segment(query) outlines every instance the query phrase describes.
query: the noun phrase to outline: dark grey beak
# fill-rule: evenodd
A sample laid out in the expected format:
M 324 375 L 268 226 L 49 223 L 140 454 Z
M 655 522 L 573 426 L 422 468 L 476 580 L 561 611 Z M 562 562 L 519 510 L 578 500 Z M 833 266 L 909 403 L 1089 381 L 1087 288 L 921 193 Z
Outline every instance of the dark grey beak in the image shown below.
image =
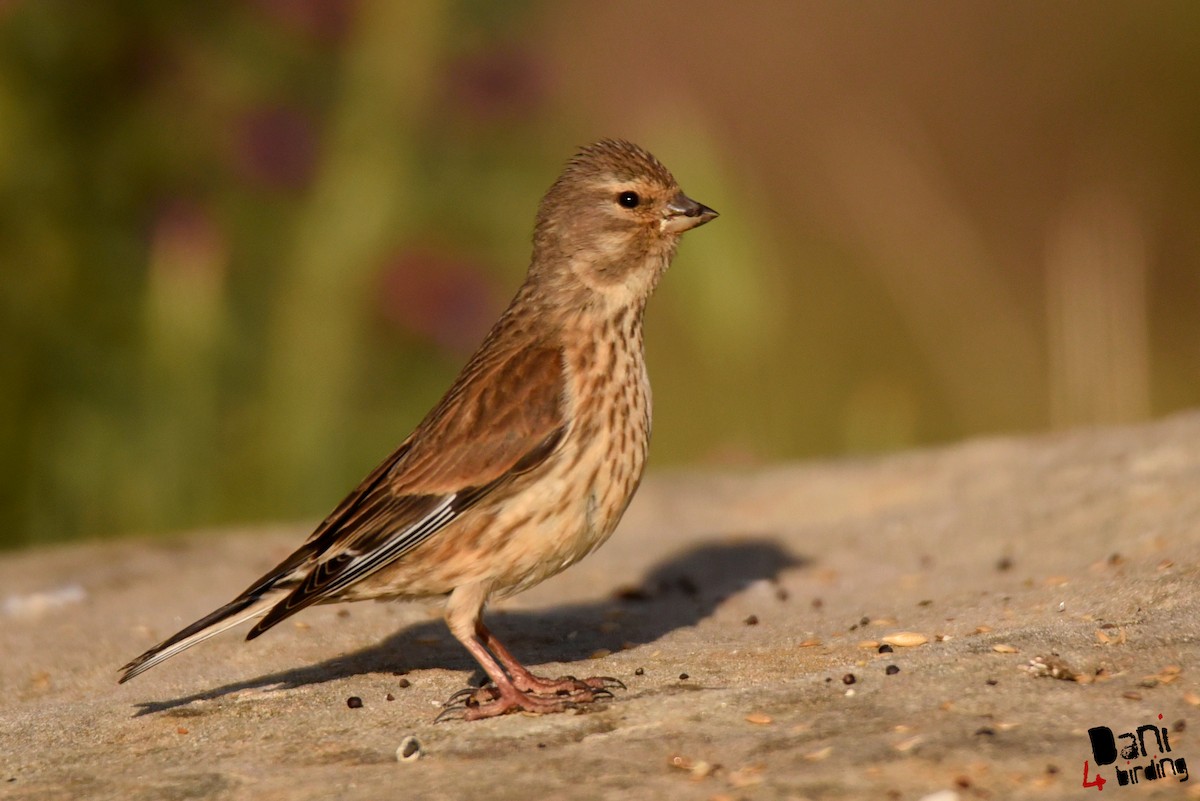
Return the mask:
M 681 233 L 704 224 L 717 217 L 718 213 L 712 209 L 691 199 L 680 191 L 666 206 L 666 213 L 662 224 L 664 230 L 674 233 Z

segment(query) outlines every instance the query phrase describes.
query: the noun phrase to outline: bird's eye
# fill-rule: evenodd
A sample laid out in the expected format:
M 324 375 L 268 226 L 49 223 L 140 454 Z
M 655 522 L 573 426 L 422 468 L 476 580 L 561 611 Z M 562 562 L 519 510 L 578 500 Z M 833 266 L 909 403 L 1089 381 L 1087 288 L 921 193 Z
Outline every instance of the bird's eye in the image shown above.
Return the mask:
M 625 208 L 630 209 L 637 207 L 640 202 L 640 197 L 636 192 L 630 191 L 624 191 L 618 197 L 618 201 L 619 205 Z

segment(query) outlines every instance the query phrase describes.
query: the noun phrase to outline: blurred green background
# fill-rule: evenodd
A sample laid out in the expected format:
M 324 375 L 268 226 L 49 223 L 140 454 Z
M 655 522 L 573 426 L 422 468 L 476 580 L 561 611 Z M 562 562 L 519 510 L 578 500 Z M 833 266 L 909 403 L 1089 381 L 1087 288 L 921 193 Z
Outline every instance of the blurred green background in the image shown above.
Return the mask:
M 536 201 L 577 146 L 608 135 L 632 138 L 657 153 L 692 195 L 723 213 L 718 223 L 689 236 L 651 306 L 646 331 L 656 407 L 652 469 L 681 464 L 743 465 L 798 457 L 877 452 L 980 435 L 1145 419 L 1200 402 L 1200 3 L 554 2 L 279 0 L 198 3 L 5 0 L 0 14 L 0 546 L 322 515 L 399 441 L 437 399 L 522 279 Z

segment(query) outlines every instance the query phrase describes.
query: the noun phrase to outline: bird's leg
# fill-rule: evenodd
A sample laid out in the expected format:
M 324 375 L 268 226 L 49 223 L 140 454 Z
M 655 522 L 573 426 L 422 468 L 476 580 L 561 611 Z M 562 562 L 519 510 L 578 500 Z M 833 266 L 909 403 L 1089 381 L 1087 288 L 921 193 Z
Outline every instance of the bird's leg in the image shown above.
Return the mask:
M 452 633 L 475 659 L 494 685 L 465 695 L 455 694 L 447 703 L 448 709 L 437 719 L 442 720 L 450 713 L 459 713 L 465 720 L 473 720 L 522 711 L 537 714 L 561 712 L 576 706 L 580 698 L 540 697 L 519 689 L 485 647 L 476 633 L 489 588 L 481 583 L 459 586 L 451 593 L 446 606 L 446 621 Z
M 499 661 L 512 679 L 515 686 L 522 691 L 539 695 L 569 696 L 576 701 L 592 701 L 598 697 L 611 696 L 611 688 L 625 689 L 625 685 L 617 679 L 609 677 L 591 677 L 581 680 L 571 676 L 550 679 L 534 675 L 517 660 L 480 619 L 476 625 L 476 632 L 482 643 Z

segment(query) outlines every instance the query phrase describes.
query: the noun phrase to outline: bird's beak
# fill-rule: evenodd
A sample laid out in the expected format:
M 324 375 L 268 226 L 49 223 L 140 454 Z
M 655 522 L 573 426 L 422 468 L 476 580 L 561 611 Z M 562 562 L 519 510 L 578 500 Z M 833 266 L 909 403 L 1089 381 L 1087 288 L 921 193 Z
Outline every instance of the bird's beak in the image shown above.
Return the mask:
M 717 217 L 718 213 L 712 209 L 689 198 L 680 191 L 667 205 L 662 225 L 664 231 L 678 234 L 704 224 Z

